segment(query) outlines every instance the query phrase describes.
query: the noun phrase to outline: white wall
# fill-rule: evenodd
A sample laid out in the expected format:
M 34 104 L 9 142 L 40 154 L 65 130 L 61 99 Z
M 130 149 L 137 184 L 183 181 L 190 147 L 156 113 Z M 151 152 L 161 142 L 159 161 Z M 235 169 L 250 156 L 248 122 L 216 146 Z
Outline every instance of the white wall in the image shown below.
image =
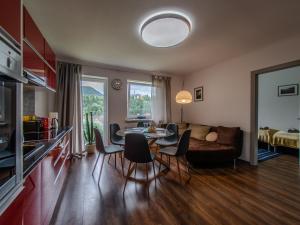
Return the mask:
M 297 118 L 299 117 L 299 103 L 300 99 L 299 95 L 297 96 L 290 96 L 278 97 L 278 85 L 298 84 L 299 86 L 300 80 L 300 66 L 291 68 L 259 75 L 258 80 L 258 127 L 268 127 L 272 128 L 286 131 L 291 128 L 299 129 L 298 122 Z
M 251 71 L 291 61 L 300 59 L 300 35 L 272 44 L 266 47 L 247 54 L 218 64 L 205 69 L 186 77 L 185 82 L 185 87 L 192 92 L 195 87 L 204 86 L 204 101 L 190 104 L 184 107 L 184 119 L 190 122 L 214 125 L 239 126 L 245 131 L 244 142 L 244 147 L 241 159 L 250 161 L 250 134 L 251 82 Z
M 110 69 L 104 69 L 100 67 L 94 66 L 83 66 L 83 75 L 92 75 L 97 76 L 104 77 L 108 78 L 108 123 L 116 122 L 120 124 L 121 127 L 129 126 L 133 124 L 124 123 L 127 116 L 127 80 L 147 81 L 151 82 L 151 74 L 146 72 L 126 71 Z M 172 120 L 176 122 L 180 121 L 180 106 L 176 104 L 175 99 L 176 93 L 181 89 L 182 85 L 182 78 L 175 76 L 171 76 L 171 86 L 172 108 Z M 118 91 L 113 89 L 111 86 L 111 81 L 116 78 L 121 79 L 123 84 L 121 90 Z

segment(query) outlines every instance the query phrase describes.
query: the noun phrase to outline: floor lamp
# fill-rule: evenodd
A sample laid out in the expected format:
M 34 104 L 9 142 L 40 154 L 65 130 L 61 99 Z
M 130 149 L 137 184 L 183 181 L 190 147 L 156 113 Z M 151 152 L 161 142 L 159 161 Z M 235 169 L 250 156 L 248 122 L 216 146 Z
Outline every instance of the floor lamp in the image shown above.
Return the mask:
M 186 90 L 182 90 L 178 92 L 176 96 L 176 102 L 179 104 L 181 104 L 181 124 L 183 121 L 183 106 L 184 104 L 188 104 L 192 102 L 192 96 L 190 92 Z

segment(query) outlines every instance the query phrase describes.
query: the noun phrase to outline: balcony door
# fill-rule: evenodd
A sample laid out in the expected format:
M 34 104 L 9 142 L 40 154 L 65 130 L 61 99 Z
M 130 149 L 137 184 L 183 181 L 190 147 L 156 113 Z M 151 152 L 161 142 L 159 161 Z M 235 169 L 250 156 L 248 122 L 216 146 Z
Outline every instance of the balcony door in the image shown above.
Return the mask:
M 82 101 L 83 123 L 84 132 L 87 127 L 87 122 L 86 117 L 88 114 L 89 122 L 91 113 L 93 117 L 93 125 L 100 130 L 103 138 L 104 144 L 108 144 L 108 131 L 107 108 L 108 110 L 107 103 L 107 80 L 108 79 L 96 76 L 84 75 L 82 79 Z M 85 142 L 86 144 L 86 140 L 84 138 Z

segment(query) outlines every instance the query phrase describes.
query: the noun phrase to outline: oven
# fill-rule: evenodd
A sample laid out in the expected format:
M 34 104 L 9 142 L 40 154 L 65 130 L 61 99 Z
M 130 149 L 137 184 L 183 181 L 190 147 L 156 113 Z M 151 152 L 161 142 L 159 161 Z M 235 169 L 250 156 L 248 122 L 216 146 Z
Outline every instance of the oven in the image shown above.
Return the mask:
M 22 76 L 21 69 L 21 58 L 20 49 L 17 49 L 11 40 L 0 31 L 0 213 L 2 208 L 21 187 L 22 177 L 23 177 L 22 170 L 22 149 L 21 151 L 22 143 L 22 127 L 21 123 L 22 115 L 22 89 L 23 87 L 22 82 L 26 82 L 26 79 Z

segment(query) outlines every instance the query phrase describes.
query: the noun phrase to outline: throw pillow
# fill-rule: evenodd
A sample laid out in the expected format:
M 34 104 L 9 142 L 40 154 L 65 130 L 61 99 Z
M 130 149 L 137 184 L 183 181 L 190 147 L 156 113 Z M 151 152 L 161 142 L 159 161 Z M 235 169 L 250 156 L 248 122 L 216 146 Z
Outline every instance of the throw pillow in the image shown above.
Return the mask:
M 212 127 L 199 125 L 193 124 L 191 124 L 189 128 L 192 130 L 191 135 L 191 137 L 196 139 L 199 140 L 205 140 L 206 136 L 209 132 L 211 128 Z
M 206 141 L 211 142 L 215 142 L 218 138 L 218 133 L 215 132 L 211 132 L 207 134 L 206 137 Z
M 225 127 L 219 126 L 217 129 L 218 136 L 217 143 L 221 144 L 230 145 L 235 145 L 240 131 L 240 128 L 238 127 Z

